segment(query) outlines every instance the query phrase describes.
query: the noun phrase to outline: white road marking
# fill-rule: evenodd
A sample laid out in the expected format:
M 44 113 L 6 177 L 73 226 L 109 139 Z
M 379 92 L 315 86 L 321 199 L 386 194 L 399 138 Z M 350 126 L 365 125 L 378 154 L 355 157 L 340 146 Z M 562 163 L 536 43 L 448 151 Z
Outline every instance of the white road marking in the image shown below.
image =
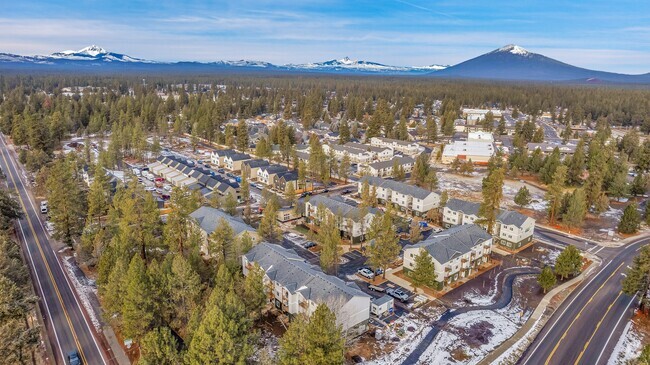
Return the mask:
M 636 297 L 634 295 L 628 303 L 621 315 L 617 321 L 612 331 L 609 335 L 595 363 L 597 365 L 599 362 L 608 344 L 612 337 L 615 330 L 619 325 L 622 319 L 631 305 L 634 301 Z
M 605 268 L 613 262 L 611 261 L 604 266 L 598 274 L 597 274 L 582 288 L 565 308 L 558 316 L 553 324 L 549 328 L 548 330 L 535 347 L 530 353 L 530 354 L 527 358 L 522 364 L 526 364 L 539 347 L 544 341 L 548 334 L 552 332 L 552 330 L 558 323 L 565 313 L 571 306 L 576 299 L 579 298 L 583 291 L 602 273 L 604 273 Z

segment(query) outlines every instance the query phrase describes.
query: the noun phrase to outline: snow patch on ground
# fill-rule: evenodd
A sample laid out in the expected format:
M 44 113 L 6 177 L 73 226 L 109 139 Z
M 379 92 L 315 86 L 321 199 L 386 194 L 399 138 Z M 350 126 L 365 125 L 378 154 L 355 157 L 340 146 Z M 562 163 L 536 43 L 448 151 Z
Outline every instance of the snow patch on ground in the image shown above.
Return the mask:
M 507 365 L 515 363 L 520 357 L 523 352 L 530 344 L 544 325 L 541 321 L 542 317 L 540 316 L 531 327 L 529 331 L 512 346 L 507 350 L 500 355 L 492 364 L 499 365 Z
M 462 314 L 451 320 L 446 328 L 441 331 L 420 358 L 418 363 L 425 364 L 456 364 L 473 365 L 481 361 L 487 354 L 516 333 L 519 327 L 503 315 L 491 310 L 479 310 Z
M 616 209 L 611 207 L 609 207 L 609 209 L 603 213 L 602 214 L 603 217 L 607 217 L 615 219 L 619 219 L 622 217 L 623 213 L 624 212 L 620 209 Z
M 389 352 L 384 356 L 380 358 L 363 363 L 369 365 L 393 365 L 401 363 L 418 345 L 428 333 L 430 329 L 430 324 L 437 319 L 442 314 L 444 307 L 439 308 L 429 308 L 415 311 L 401 317 L 386 327 L 382 329 L 382 340 L 380 340 L 380 347 L 384 347 L 389 343 L 396 343 L 396 347 Z
M 557 258 L 561 252 L 561 250 L 557 249 L 545 249 L 543 250 L 547 252 L 541 256 L 540 257 L 540 261 L 547 265 L 552 266 L 554 265 Z
M 632 322 L 629 320 L 626 326 L 609 359 L 607 363 L 609 365 L 619 365 L 628 364 L 633 359 L 638 357 L 642 349 L 642 342 L 640 336 L 636 333 L 632 327 Z
M 85 277 L 79 277 L 76 273 L 75 266 L 70 261 L 72 257 L 65 257 L 63 261 L 65 267 L 68 275 L 77 293 L 78 297 L 85 309 L 95 329 L 99 331 L 101 329 L 101 325 L 97 315 L 90 301 L 89 295 L 97 295 L 97 290 L 93 280 L 91 280 Z

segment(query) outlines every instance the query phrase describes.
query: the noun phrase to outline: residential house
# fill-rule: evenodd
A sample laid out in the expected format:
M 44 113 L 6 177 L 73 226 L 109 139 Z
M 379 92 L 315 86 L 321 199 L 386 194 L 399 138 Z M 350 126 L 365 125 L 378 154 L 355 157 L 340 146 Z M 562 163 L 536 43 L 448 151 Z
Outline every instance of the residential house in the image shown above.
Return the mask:
M 212 165 L 220 167 L 224 167 L 226 165 L 225 164 L 224 160 L 226 156 L 228 156 L 238 153 L 234 150 L 230 149 L 226 149 L 224 150 L 216 150 L 211 152 L 211 161 Z
M 370 187 L 374 187 L 376 191 L 376 195 L 380 203 L 384 204 L 390 202 L 401 210 L 419 216 L 423 216 L 432 209 L 438 208 L 440 203 L 440 196 L 437 192 L 432 192 L 426 189 L 405 183 L 372 176 L 366 176 L 358 181 L 358 190 L 361 191 L 363 186 L 364 181 L 367 181 Z
M 373 160 L 386 161 L 391 159 L 393 156 L 393 149 L 386 147 L 380 147 L 353 142 L 347 142 L 344 146 L 361 150 L 366 150 L 364 151 L 370 152 L 372 161 Z
M 224 163 L 226 168 L 232 171 L 241 171 L 243 162 L 251 159 L 250 155 L 243 153 L 235 153 L 224 158 Z
M 405 141 L 394 139 L 379 137 L 373 137 L 369 140 L 371 145 L 377 147 L 385 147 L 390 148 L 394 151 L 398 151 L 406 155 L 413 156 L 418 155 L 424 151 L 424 148 L 415 142 Z
M 402 167 L 405 173 L 411 173 L 414 167 L 415 161 L 412 157 L 406 156 L 403 157 L 397 156 L 391 160 L 381 161 L 374 162 L 368 165 L 367 172 L 370 176 L 383 177 L 393 177 L 393 167 L 395 163 L 395 160 L 397 160 L 397 164 Z
M 492 249 L 493 238 L 481 227 L 474 224 L 456 226 L 431 236 L 425 240 L 414 245 L 408 246 L 404 249 L 404 255 L 403 268 L 405 273 L 416 268 L 415 258 L 420 254 L 421 250 L 425 250 L 432 258 L 436 275 L 436 288 L 441 289 L 456 281 L 467 277 L 477 272 L 481 265 L 488 262 Z
M 277 174 L 274 180 L 274 186 L 275 190 L 283 193 L 287 193 L 289 185 L 293 186 L 294 191 L 298 191 L 298 175 L 296 171 L 288 171 L 282 172 Z
M 337 277 L 328 275 L 299 256 L 292 250 L 284 248 L 278 245 L 263 242 L 253 247 L 247 254 L 242 256 L 242 264 L 244 277 L 248 274 L 255 264 L 259 265 L 264 272 L 263 279 L 268 300 L 278 309 L 292 316 L 301 314 L 312 316 L 319 304 L 326 304 L 336 315 L 337 325 L 340 325 L 346 337 L 355 337 L 362 334 L 366 331 L 370 316 L 370 305 L 371 297 L 360 290 L 356 284 L 343 281 Z
M 260 167 L 257 171 L 257 177 L 260 182 L 271 187 L 275 186 L 275 179 L 278 174 L 281 173 L 287 172 L 287 167 L 282 165 L 272 164 L 274 165 L 264 166 Z
M 362 210 L 355 206 L 348 203 L 341 197 L 332 198 L 321 195 L 316 195 L 304 203 L 305 208 L 303 213 L 307 222 L 316 225 L 320 225 L 320 220 L 327 214 L 331 214 L 339 218 L 338 225 L 342 235 L 346 236 L 356 243 L 363 241 L 377 210 L 373 208 L 368 209 L 366 214 L 362 216 Z M 319 213 L 319 207 L 322 207 L 325 211 Z
M 544 143 L 527 143 L 527 150 L 529 154 L 532 154 L 535 150 L 539 149 L 545 155 L 551 154 L 557 147 L 559 151 L 562 158 L 574 154 L 577 146 L 573 144 L 565 144 L 567 145 L 562 144 Z
M 270 164 L 268 161 L 260 159 L 253 159 L 251 160 L 247 160 L 242 163 L 242 176 L 246 176 L 250 180 L 257 180 L 257 173 L 260 167 L 270 166 Z
M 532 218 L 515 211 L 501 210 L 498 215 L 493 229 L 493 233 L 496 243 L 510 250 L 516 250 L 529 243 L 532 242 L 536 221 Z M 459 225 L 474 224 L 479 218 L 480 203 L 470 202 L 459 199 L 453 198 L 448 200 L 443 212 L 442 222 L 444 227 L 450 227 Z
M 190 214 L 191 223 L 198 227 L 202 237 L 201 252 L 207 256 L 209 255 L 208 242 L 208 236 L 218 228 L 222 221 L 225 221 L 233 230 L 235 238 L 239 240 L 246 231 L 254 243 L 259 241 L 259 237 L 255 229 L 244 222 L 241 218 L 232 216 L 218 209 L 207 206 L 202 206 Z

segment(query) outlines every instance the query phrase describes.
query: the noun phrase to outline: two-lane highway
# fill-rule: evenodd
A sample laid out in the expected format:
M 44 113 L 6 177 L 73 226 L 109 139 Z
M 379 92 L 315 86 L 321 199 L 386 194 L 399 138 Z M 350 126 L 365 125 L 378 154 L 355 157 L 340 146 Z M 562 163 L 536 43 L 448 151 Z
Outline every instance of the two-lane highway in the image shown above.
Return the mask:
M 608 249 L 607 252 L 613 254 L 605 256 L 602 266 L 597 273 L 581 284 L 563 303 L 553 315 L 519 361 L 523 365 L 552 364 L 564 365 L 569 364 L 582 364 L 597 365 L 606 363 L 625 325 L 626 320 L 631 317 L 634 307 L 635 299 L 621 292 L 621 281 L 625 272 L 640 248 L 650 242 L 650 238 L 640 238 L 619 249 Z
M 25 184 L 19 171 L 17 163 L 8 149 L 4 136 L 0 135 L 0 165 L 6 176 L 9 189 L 15 191 L 17 199 L 25 214 L 24 218 L 17 222 L 17 231 L 27 258 L 37 294 L 41 299 L 39 303 L 43 314 L 47 332 L 55 354 L 55 364 L 67 364 L 66 354 L 71 351 L 78 351 L 84 364 L 109 364 L 107 357 L 96 338 L 96 334 L 88 321 L 56 254 L 50 245 L 49 241 L 35 205 L 29 195 Z

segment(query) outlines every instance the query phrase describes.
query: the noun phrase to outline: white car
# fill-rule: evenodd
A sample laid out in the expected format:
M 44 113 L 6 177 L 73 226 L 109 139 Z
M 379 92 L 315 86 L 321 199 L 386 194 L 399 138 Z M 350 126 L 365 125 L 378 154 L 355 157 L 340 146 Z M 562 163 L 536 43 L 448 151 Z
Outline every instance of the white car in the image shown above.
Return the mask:
M 362 268 L 357 271 L 357 273 L 360 275 L 368 279 L 374 279 L 375 275 L 374 274 L 370 269 L 366 268 Z
M 155 187 L 151 186 L 147 186 L 146 188 L 145 186 L 145 191 L 155 191 L 156 189 Z
M 40 210 L 42 214 L 44 214 L 48 213 L 48 202 L 46 201 L 41 201 L 40 206 Z

